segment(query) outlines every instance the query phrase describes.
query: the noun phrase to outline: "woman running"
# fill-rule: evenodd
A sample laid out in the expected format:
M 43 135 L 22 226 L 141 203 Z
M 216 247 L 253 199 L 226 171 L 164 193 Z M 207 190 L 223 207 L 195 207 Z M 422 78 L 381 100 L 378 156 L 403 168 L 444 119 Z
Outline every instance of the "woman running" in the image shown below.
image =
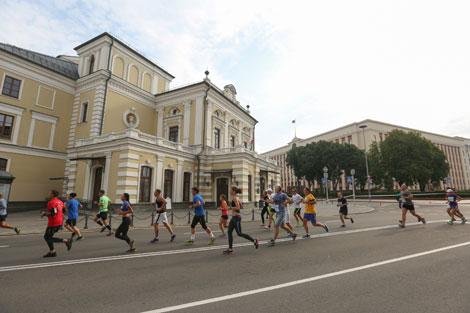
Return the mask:
M 263 198 L 261 201 L 264 203 L 263 206 L 261 213 L 262 224 L 259 226 L 264 227 L 265 225 L 265 214 L 269 219 L 269 204 L 268 200 L 269 200 L 268 192 L 265 190 L 263 193 Z
M 124 192 L 121 196 L 121 200 L 123 203 L 120 209 L 115 210 L 117 213 L 122 216 L 122 222 L 118 228 L 115 233 L 115 237 L 119 239 L 123 240 L 127 242 L 130 248 L 127 252 L 135 252 L 136 250 L 134 245 L 134 241 L 129 238 L 127 234 L 131 223 L 130 214 L 134 211 L 129 202 L 129 194 Z
M 230 189 L 230 193 L 233 199 L 231 203 L 232 217 L 230 221 L 228 230 L 229 248 L 223 251 L 224 254 L 233 254 L 233 238 L 232 234 L 234 229 L 239 237 L 242 237 L 254 243 L 255 248 L 258 249 L 259 245 L 259 239 L 254 239 L 250 236 L 246 234 L 242 233 L 241 224 L 241 219 L 240 212 L 241 206 L 240 201 L 237 195 L 243 192 L 238 187 L 234 186 Z
M 222 234 L 221 233 L 220 237 L 224 237 L 225 235 L 225 228 L 228 228 L 227 222 L 228 220 L 228 205 L 226 200 L 226 196 L 223 194 L 220 196 L 221 206 L 217 209 L 222 211 L 222 213 L 221 217 L 219 221 L 219 226 L 221 230 Z

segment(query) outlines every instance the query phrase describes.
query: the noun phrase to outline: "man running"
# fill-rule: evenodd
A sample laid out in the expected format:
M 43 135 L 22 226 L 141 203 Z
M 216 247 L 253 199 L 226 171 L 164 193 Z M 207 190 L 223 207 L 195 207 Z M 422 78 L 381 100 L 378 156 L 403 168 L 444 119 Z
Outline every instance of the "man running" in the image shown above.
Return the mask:
M 72 243 L 73 239 L 68 239 L 54 238 L 54 234 L 59 231 L 62 226 L 63 220 L 63 211 L 64 205 L 62 201 L 58 199 L 59 192 L 55 190 L 51 190 L 49 196 L 50 200 L 47 205 L 47 212 L 42 211 L 41 217 L 48 216 L 48 222 L 44 237 L 45 241 L 46 241 L 49 248 L 49 252 L 42 257 L 46 258 L 51 257 L 56 257 L 56 252 L 54 248 L 54 242 L 60 242 L 64 243 L 67 247 L 68 252 L 72 247 Z
M 65 228 L 72 232 L 71 238 L 73 239 L 76 234 L 77 236 L 77 241 L 82 240 L 83 236 L 81 235 L 80 231 L 76 225 L 78 217 L 78 212 L 79 208 L 83 208 L 82 204 L 77 200 L 74 198 L 77 196 L 76 193 L 71 193 L 68 198 L 66 205 L 68 213 L 68 218 L 65 223 Z
M 463 199 L 455 193 L 452 189 L 448 189 L 446 195 L 447 201 L 446 203 L 448 204 L 447 208 L 447 212 L 451 219 L 447 224 L 452 225 L 455 220 L 454 216 L 458 216 L 461 220 L 461 223 L 464 224 L 466 223 L 466 219 L 460 211 L 458 207 L 458 203 Z
M 301 205 L 303 198 L 297 193 L 297 189 L 295 188 L 293 189 L 292 190 L 292 198 L 294 205 L 294 216 L 296 220 L 296 227 L 300 227 L 303 223 L 303 220 L 301 214 Z
M 286 218 L 286 208 L 289 203 L 292 203 L 292 201 L 285 193 L 281 193 L 281 186 L 276 186 L 275 190 L 276 194 L 273 196 L 274 208 L 276 212 L 276 216 L 275 229 L 274 237 L 269 242 L 270 245 L 274 245 L 279 233 L 279 227 L 285 230 L 289 233 L 293 240 L 296 240 L 297 234 L 287 227 L 285 222 Z
M 408 189 L 406 184 L 403 184 L 401 187 L 402 210 L 402 218 L 399 222 L 399 227 L 403 228 L 405 227 L 406 219 L 406 215 L 408 211 L 414 216 L 418 218 L 418 222 L 423 222 L 421 223 L 426 224 L 425 218 L 421 216 L 415 212 L 415 208 L 412 199 L 413 199 L 413 195 L 412 194 Z
M 113 234 L 111 227 L 108 223 L 108 208 L 111 203 L 111 200 L 105 195 L 105 191 L 100 189 L 99 193 L 99 197 L 100 197 L 98 205 L 99 205 L 99 211 L 95 218 L 92 220 L 102 227 L 100 232 L 104 232 L 108 228 L 108 232 L 107 236 L 109 236 Z
M 167 201 L 164 197 L 161 196 L 161 189 L 156 189 L 154 193 L 156 203 L 151 204 L 156 207 L 156 214 L 153 222 L 155 237 L 149 242 L 154 243 L 159 241 L 158 234 L 159 236 L 159 223 L 162 223 L 169 232 L 171 236 L 170 242 L 173 242 L 176 236 L 168 222 L 166 211 Z
M 339 215 L 342 223 L 341 227 L 346 227 L 345 223 L 345 219 L 350 219 L 351 223 L 355 223 L 354 222 L 353 218 L 348 216 L 348 203 L 346 199 L 344 197 L 341 191 L 337 193 L 338 198 L 338 202 L 337 206 L 340 207 L 339 211 Z
M 269 205 L 268 206 L 268 211 L 269 215 L 268 226 L 265 226 L 265 229 L 270 230 L 271 228 L 271 224 L 273 221 L 275 222 L 274 214 L 277 212 L 274 210 L 274 205 L 275 207 L 273 200 L 274 195 L 273 194 L 273 190 L 270 188 L 267 189 L 268 196 L 268 200 L 266 201 Z
M 194 215 L 193 220 L 191 226 L 191 235 L 190 240 L 185 241 L 191 244 L 195 242 L 195 232 L 196 234 L 195 227 L 199 223 L 205 231 L 209 234 L 210 238 L 210 245 L 212 245 L 216 239 L 210 228 L 206 225 L 205 218 L 204 203 L 203 198 L 200 196 L 198 187 L 193 187 L 192 189 L 193 201 L 193 205 L 189 206 L 189 209 L 194 209 Z
M 6 202 L 2 193 L 0 193 L 0 228 L 5 228 L 14 230 L 19 236 L 20 232 L 20 229 L 21 228 L 12 226 L 6 223 L 7 213 L 7 206 Z
M 309 220 L 313 226 L 320 227 L 324 228 L 327 233 L 329 231 L 327 225 L 325 224 L 318 223 L 316 220 L 316 207 L 315 209 L 316 200 L 314 196 L 310 193 L 310 189 L 306 187 L 305 186 L 304 191 L 305 198 L 303 199 L 303 203 L 305 203 L 305 211 L 303 219 L 303 224 L 306 234 L 302 237 L 305 238 L 310 238 L 310 237 L 308 225 Z

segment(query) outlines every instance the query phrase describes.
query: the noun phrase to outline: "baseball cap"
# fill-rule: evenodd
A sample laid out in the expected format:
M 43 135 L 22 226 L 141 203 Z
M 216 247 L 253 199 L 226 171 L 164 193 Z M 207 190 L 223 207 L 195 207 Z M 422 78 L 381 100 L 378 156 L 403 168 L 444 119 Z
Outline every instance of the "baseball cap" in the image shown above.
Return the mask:
M 451 189 L 447 189 L 447 193 L 453 192 L 453 190 Z
M 270 187 L 269 189 L 268 187 L 267 192 L 273 192 L 273 191 Z

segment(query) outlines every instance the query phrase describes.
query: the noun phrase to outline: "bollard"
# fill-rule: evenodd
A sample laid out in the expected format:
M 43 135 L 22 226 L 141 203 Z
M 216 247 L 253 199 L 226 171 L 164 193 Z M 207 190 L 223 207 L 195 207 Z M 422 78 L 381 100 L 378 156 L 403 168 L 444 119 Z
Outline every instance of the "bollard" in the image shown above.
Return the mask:
M 88 229 L 88 213 L 85 213 L 85 224 L 84 229 Z
M 149 226 L 152 226 L 153 225 L 154 217 L 155 212 L 153 211 L 152 210 L 151 221 L 151 225 Z
M 209 219 L 209 215 L 207 210 L 205 210 L 205 215 L 206 223 L 208 223 Z
M 255 219 L 255 211 L 256 210 L 252 209 L 252 221 L 256 220 Z
M 191 224 L 191 210 L 188 210 L 188 224 Z
M 171 210 L 171 216 L 170 214 L 171 220 L 171 225 L 173 225 L 173 210 Z
M 131 225 L 129 225 L 133 227 L 134 225 L 134 214 L 132 211 L 131 216 Z

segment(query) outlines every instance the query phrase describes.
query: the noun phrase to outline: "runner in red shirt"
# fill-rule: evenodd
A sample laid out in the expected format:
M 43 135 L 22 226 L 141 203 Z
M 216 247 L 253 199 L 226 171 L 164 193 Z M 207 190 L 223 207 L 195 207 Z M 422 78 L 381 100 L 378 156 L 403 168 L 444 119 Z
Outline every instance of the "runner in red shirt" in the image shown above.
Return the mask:
M 67 250 L 70 250 L 72 246 L 72 239 L 68 239 L 54 238 L 54 234 L 59 231 L 62 225 L 63 221 L 63 211 L 64 205 L 62 201 L 58 199 L 59 192 L 55 190 L 51 190 L 49 196 L 50 200 L 47 205 L 47 212 L 42 212 L 40 217 L 47 216 L 48 218 L 48 223 L 44 237 L 44 238 L 48 245 L 50 251 L 42 257 L 56 257 L 56 252 L 54 248 L 54 242 L 62 242 L 67 246 Z
M 221 233 L 220 237 L 224 237 L 225 236 L 225 232 L 224 229 L 228 228 L 228 206 L 227 202 L 226 197 L 223 193 L 220 197 L 221 206 L 217 209 L 219 210 L 223 211 L 222 212 L 219 222 L 219 226 L 221 230 L 222 234 Z

